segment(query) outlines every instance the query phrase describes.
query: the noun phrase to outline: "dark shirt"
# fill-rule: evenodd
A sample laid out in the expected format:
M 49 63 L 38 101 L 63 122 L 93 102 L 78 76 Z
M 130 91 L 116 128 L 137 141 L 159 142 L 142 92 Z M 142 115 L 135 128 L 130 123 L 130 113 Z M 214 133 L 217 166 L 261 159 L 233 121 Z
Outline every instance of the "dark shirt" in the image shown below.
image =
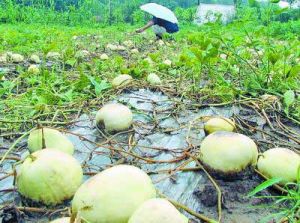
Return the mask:
M 174 33 L 179 31 L 179 29 L 178 24 L 167 21 L 156 17 L 152 17 L 154 18 L 152 19 L 154 23 L 154 25 L 157 25 L 165 28 L 168 33 Z

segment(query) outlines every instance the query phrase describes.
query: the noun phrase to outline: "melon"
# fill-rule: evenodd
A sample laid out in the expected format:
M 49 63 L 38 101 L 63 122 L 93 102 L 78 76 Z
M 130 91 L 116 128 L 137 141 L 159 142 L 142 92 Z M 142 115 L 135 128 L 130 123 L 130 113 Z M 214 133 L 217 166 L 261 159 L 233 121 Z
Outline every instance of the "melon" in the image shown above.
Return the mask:
M 178 211 L 168 200 L 159 198 L 155 198 L 147 201 L 142 204 L 133 214 L 130 218 L 128 222 L 129 223 L 188 223 L 188 218 L 187 218 Z
M 137 167 L 126 165 L 118 165 L 105 170 L 94 176 L 84 183 L 77 191 L 72 202 L 72 213 L 75 217 L 79 213 L 82 218 L 91 223 L 128 223 L 129 219 L 136 209 L 146 201 L 150 199 L 155 198 L 156 194 L 155 188 L 149 176 L 143 171 Z
M 17 172 L 17 188 L 21 195 L 36 202 L 40 202 L 47 205 L 57 205 L 68 199 L 72 198 L 75 193 L 81 184 L 83 176 L 82 168 L 76 159 L 70 155 L 63 152 L 51 149 L 44 149 L 33 153 L 26 158 Z
M 268 150 L 261 155 L 258 160 L 257 167 L 260 172 L 264 175 L 269 178 L 280 178 L 281 180 L 280 184 L 293 183 L 300 179 L 300 156 L 293 151 L 286 148 L 275 148 Z
M 43 145 L 45 148 L 49 148 L 61 151 L 72 155 L 74 152 L 74 146 L 73 144 L 67 137 L 57 130 L 52 129 L 43 127 L 35 130 L 30 133 L 28 140 L 28 149 L 32 152 L 43 149 Z M 43 139 L 45 144 L 44 146 L 43 144 Z
M 255 166 L 257 162 L 258 154 L 258 150 L 256 145 L 254 141 L 248 137 L 244 135 L 238 133 L 222 131 L 218 131 L 209 135 L 202 141 L 200 151 L 199 159 L 207 166 L 211 169 L 217 172 L 225 174 L 234 174 L 239 173 L 246 169 L 249 166 Z
M 131 111 L 127 106 L 120 104 L 108 104 L 104 106 L 97 112 L 96 117 L 96 122 L 99 127 L 103 126 L 107 132 L 116 132 L 128 130 L 131 126 L 133 121 L 133 115 Z

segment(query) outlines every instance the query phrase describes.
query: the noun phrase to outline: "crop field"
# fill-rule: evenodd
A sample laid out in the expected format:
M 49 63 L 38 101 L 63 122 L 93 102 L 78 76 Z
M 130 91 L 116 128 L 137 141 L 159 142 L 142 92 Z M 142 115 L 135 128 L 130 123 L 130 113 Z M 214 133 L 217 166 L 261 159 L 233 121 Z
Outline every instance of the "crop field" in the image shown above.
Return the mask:
M 180 31 L 172 35 L 168 34 L 158 41 L 151 29 L 139 34 L 134 31 L 144 24 L 144 17 L 137 11 L 132 12 L 132 22 L 122 21 L 119 7 L 112 12 L 116 21 L 101 21 L 89 20 L 83 4 L 76 15 L 76 7 L 68 12 L 62 12 L 57 9 L 22 8 L 12 1 L 3 7 L 0 0 L 0 223 L 46 222 L 61 223 L 191 223 L 195 222 L 222 223 L 296 223 L 300 221 L 300 11 L 293 11 L 291 19 L 286 19 L 288 12 L 271 7 L 262 9 L 258 12 L 254 6 L 241 9 L 234 20 L 225 25 L 217 21 L 200 26 L 192 23 L 189 18 L 194 9 L 188 4 L 181 8 L 177 5 L 174 9 L 179 19 L 186 19 L 180 26 Z

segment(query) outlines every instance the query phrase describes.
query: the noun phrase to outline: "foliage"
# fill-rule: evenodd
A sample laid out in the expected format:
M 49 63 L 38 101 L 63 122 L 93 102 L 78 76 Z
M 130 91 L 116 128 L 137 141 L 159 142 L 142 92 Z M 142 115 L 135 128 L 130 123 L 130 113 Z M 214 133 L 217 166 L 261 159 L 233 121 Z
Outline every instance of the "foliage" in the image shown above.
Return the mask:
M 69 108 L 69 113 L 73 112 L 72 106 L 82 104 L 86 99 L 102 98 L 109 93 L 111 87 L 109 83 L 112 78 L 119 74 L 129 74 L 136 78 L 144 78 L 149 72 L 162 73 L 165 79 L 175 79 L 179 89 L 188 85 L 181 93 L 185 95 L 190 93 L 202 95 L 203 100 L 208 99 L 213 102 L 226 102 L 243 97 L 258 97 L 264 94 L 273 94 L 281 97 L 285 114 L 292 119 L 299 121 L 300 114 L 299 85 L 300 87 L 299 62 L 300 52 L 299 45 L 300 20 L 284 22 L 274 21 L 273 16 L 277 9 L 273 7 L 262 12 L 250 7 L 239 9 L 236 21 L 226 26 L 216 23 L 198 27 L 191 24 L 195 8 L 175 8 L 176 12 L 182 23 L 180 32 L 173 36 L 177 41 L 169 46 L 159 46 L 155 43 L 151 42 L 153 37 L 133 36 L 132 32 L 135 27 L 122 23 L 107 27 L 109 14 L 103 14 L 104 22 L 94 26 L 90 18 L 94 16 L 94 10 L 107 10 L 107 4 L 93 8 L 94 1 L 81 1 L 72 6 L 70 1 L 65 2 L 65 8 L 50 7 L 42 1 L 14 2 L 10 0 L 6 0 L 4 9 L 3 0 L 0 9 L 0 16 L 10 22 L 22 21 L 26 23 L 1 25 L 0 38 L 0 53 L 10 51 L 21 53 L 28 57 L 33 53 L 38 53 L 44 58 L 49 51 L 57 51 L 63 53 L 63 59 L 58 64 L 54 64 L 51 69 L 44 63 L 41 68 L 41 73 L 34 76 L 29 74 L 23 66 L 16 66 L 19 76 L 7 76 L 4 72 L 0 73 L 6 80 L 1 81 L 0 96 L 3 102 L 0 106 L 7 118 L 20 117 L 28 119 L 37 119 L 42 114 L 53 112 L 58 107 Z M 139 23 L 145 18 L 144 13 L 132 9 L 140 4 L 140 1 L 123 1 L 119 9 L 112 12 L 113 22 L 117 23 L 127 21 L 134 24 Z M 99 55 L 104 51 L 106 43 L 114 43 L 118 44 L 128 39 L 132 40 L 141 53 L 135 56 L 125 57 L 121 54 L 110 53 L 111 59 L 107 61 L 101 61 Z M 83 49 L 95 52 L 93 57 L 88 60 L 82 60 L 76 57 L 76 52 Z M 170 59 L 175 63 L 175 67 L 168 68 L 162 62 L 166 59 Z M 171 6 L 190 6 L 181 1 Z M 156 67 L 143 59 L 150 56 Z M 80 40 L 72 40 L 73 36 L 77 36 Z M 56 24 L 50 25 L 45 25 L 52 22 Z M 18 109 L 11 109 L 17 105 Z M 74 25 L 66 27 L 65 24 Z M 76 25 L 80 20 L 80 26 Z
M 281 179 L 273 178 L 275 179 L 270 179 L 266 181 L 259 185 L 248 194 L 248 197 L 252 197 L 261 198 L 263 199 L 270 198 L 275 200 L 273 204 L 269 205 L 274 209 L 277 210 L 277 213 L 270 216 L 266 216 L 265 221 L 266 223 L 270 220 L 281 222 L 293 222 L 298 221 L 295 219 L 299 219 L 300 209 L 299 210 L 300 204 L 300 184 L 298 183 L 292 183 L 285 186 L 286 193 L 282 195 L 272 196 L 260 196 L 258 195 L 259 193 L 267 188 L 272 186 L 281 181 L 279 180 Z
M 98 23 L 110 24 L 115 23 L 121 23 L 125 22 L 130 23 L 145 21 L 145 16 L 139 9 L 140 5 L 149 2 L 144 0 L 102 0 L 98 1 L 90 0 L 69 0 L 65 1 L 59 0 L 40 0 L 36 1 L 28 0 L 0 0 L 0 21 L 7 22 L 21 22 L 30 23 L 34 22 L 43 23 L 61 23 L 68 25 Z M 188 12 L 182 11 L 181 8 L 185 8 L 197 5 L 197 0 L 193 0 L 183 1 L 179 0 L 175 1 L 167 0 L 162 0 L 160 1 L 153 1 L 164 5 L 172 9 L 179 8 L 180 12 L 179 17 L 190 22 L 191 20 L 191 14 L 194 10 L 188 10 Z

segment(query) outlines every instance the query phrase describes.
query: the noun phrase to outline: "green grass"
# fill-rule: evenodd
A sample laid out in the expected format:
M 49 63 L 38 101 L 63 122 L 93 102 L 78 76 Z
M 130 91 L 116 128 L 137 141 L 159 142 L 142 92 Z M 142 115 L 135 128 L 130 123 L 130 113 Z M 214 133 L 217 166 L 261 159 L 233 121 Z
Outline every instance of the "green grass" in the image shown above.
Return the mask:
M 289 222 L 294 223 L 299 222 L 295 219 L 299 219 L 300 215 L 300 183 L 291 183 L 286 185 L 284 189 L 286 192 L 281 195 L 271 196 L 259 196 L 258 193 L 280 182 L 280 179 L 270 179 L 266 181 L 259 185 L 249 193 L 248 197 L 253 197 L 266 199 L 267 198 L 275 200 L 273 203 L 267 206 L 276 210 L 276 214 L 273 214 L 264 218 L 261 222 L 268 222 L 274 220 L 277 222 Z
M 276 22 L 271 23 L 267 28 L 256 21 L 247 20 L 235 22 L 227 26 L 215 24 L 199 27 L 188 25 L 183 25 L 180 32 L 174 36 L 175 41 L 171 41 L 169 46 L 160 46 L 154 42 L 154 36 L 150 31 L 144 35 L 133 35 L 136 26 L 124 25 L 126 24 L 104 27 L 99 25 L 81 26 L 74 26 L 30 24 L 1 24 L 0 29 L 4 31 L 0 33 L 0 53 L 11 51 L 23 54 L 27 59 L 32 53 L 37 53 L 45 60 L 45 55 L 50 51 L 59 51 L 63 56 L 60 62 L 50 67 L 45 63 L 41 66 L 41 72 L 38 76 L 27 73 L 27 65 L 20 64 L 15 66 L 18 72 L 18 76 L 11 74 L 2 74 L 7 79 L 0 82 L 1 87 L 0 92 L 0 117 L 10 121 L 23 120 L 48 120 L 59 111 L 59 117 L 63 120 L 67 120 L 87 101 L 97 104 L 108 95 L 113 96 L 109 83 L 117 74 L 128 73 L 138 80 L 142 80 L 150 72 L 156 72 L 167 82 L 171 81 L 181 95 L 185 97 L 200 98 L 200 103 L 207 102 L 228 102 L 245 97 L 259 97 L 265 94 L 276 95 L 282 101 L 283 113 L 295 121 L 299 122 L 300 111 L 299 92 L 300 86 L 299 47 L 300 43 L 297 34 L 300 22 L 295 20 L 284 24 Z M 109 43 L 120 44 L 126 40 L 131 40 L 140 51 L 139 55 L 131 55 L 129 49 L 124 55 L 114 52 L 106 52 L 105 46 Z M 86 60 L 76 58 L 76 52 L 84 49 L 88 50 L 93 55 Z M 101 61 L 99 57 L 104 51 L 110 55 L 110 61 Z M 170 69 L 161 63 L 166 59 L 172 60 L 173 65 Z M 7 128 L 19 128 L 20 124 L 14 125 L 6 124 Z M 144 61 L 149 56 L 155 63 L 151 64 Z M 206 85 L 199 87 L 203 80 L 207 80 Z M 277 31 L 279 27 L 283 28 L 286 32 Z M 72 36 L 79 36 L 79 40 L 74 40 Z M 227 59 L 222 59 L 221 55 L 226 55 Z

